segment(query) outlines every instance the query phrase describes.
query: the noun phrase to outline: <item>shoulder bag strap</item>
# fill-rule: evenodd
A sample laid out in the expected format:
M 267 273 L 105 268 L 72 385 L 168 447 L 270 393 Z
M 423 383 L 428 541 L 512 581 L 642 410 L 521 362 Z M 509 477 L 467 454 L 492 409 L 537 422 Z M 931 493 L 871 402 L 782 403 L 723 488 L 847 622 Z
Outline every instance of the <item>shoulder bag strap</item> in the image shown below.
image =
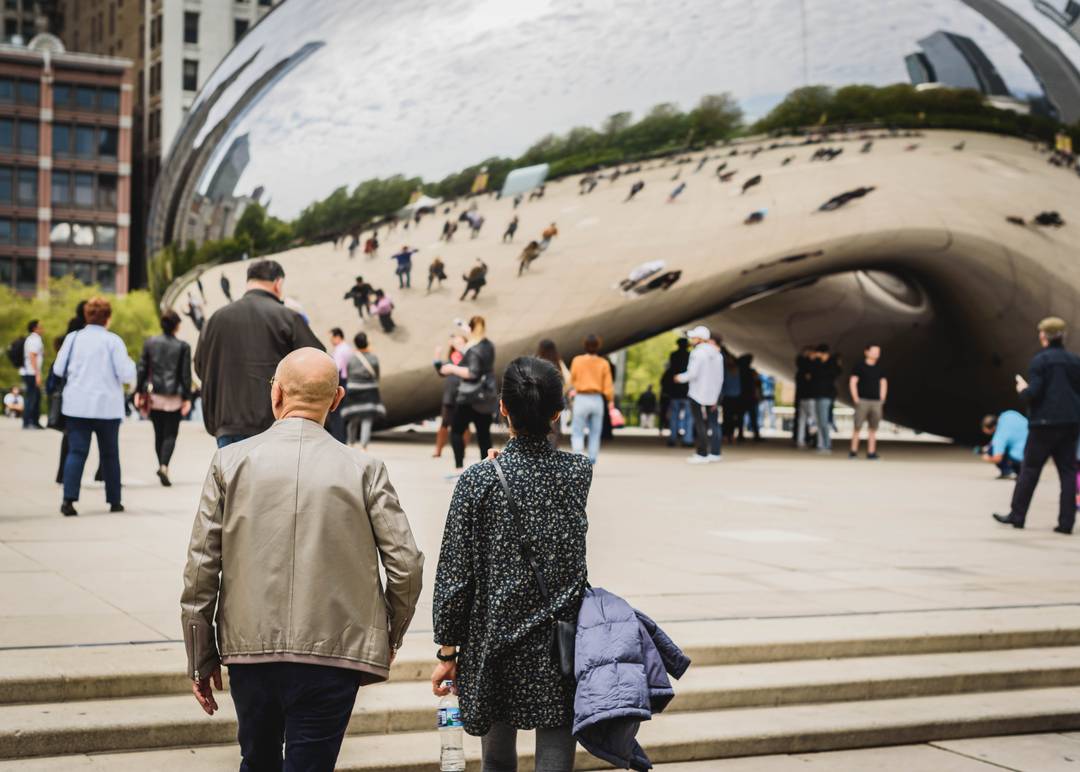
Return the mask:
M 532 568 L 541 595 L 545 603 L 551 602 L 546 583 L 541 573 L 534 553 L 526 538 L 524 530 L 516 500 L 512 495 L 503 471 L 497 460 L 492 459 L 492 463 L 508 502 L 511 513 L 511 518 L 514 523 L 518 536 L 522 552 Z
M 355 351 L 356 356 L 373 379 L 377 379 L 377 376 L 373 367 L 363 353 L 359 351 Z

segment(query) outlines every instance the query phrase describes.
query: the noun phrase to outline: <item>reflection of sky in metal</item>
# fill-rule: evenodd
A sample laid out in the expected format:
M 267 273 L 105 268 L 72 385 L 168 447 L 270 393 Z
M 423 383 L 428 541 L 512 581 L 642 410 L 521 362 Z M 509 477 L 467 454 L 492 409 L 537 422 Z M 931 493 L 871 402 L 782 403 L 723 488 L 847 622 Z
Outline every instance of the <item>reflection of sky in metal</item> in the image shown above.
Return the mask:
M 326 45 L 282 78 L 236 123 L 223 143 L 246 131 L 251 137 L 251 160 L 235 190 L 239 195 L 265 184 L 274 215 L 289 217 L 338 186 L 398 173 L 435 179 L 493 155 L 515 156 L 546 133 L 583 125 L 596 126 L 613 111 L 632 110 L 637 117 L 657 102 L 670 101 L 689 109 L 702 94 L 732 91 L 750 118 L 760 116 L 793 88 L 803 84 L 802 20 L 797 0 L 618 0 L 399 0 L 393 3 L 357 3 L 352 0 L 287 0 L 252 30 L 213 75 L 201 94 L 208 94 L 239 64 L 258 51 L 256 60 L 211 110 L 205 134 L 262 72 L 307 43 L 319 41 Z M 1039 91 L 1017 48 L 997 28 L 957 0 L 893 0 L 887 3 L 805 0 L 808 83 L 907 83 L 904 56 L 918 49 L 917 40 L 941 28 L 971 37 L 992 60 L 1011 91 L 1020 95 Z M 1024 0 L 1004 0 L 1074 60 L 1080 60 L 1080 46 Z

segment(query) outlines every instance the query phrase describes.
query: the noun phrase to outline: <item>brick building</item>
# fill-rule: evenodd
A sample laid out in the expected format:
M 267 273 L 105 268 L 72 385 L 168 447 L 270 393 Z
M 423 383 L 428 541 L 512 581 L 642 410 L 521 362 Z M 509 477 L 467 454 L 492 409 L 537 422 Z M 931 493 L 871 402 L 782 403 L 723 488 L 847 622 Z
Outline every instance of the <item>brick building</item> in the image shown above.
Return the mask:
M 45 289 L 50 278 L 73 274 L 83 282 L 100 284 L 104 290 L 126 293 L 129 279 L 132 98 L 131 61 L 123 59 L 65 52 L 59 39 L 45 33 L 34 38 L 27 47 L 0 44 L 0 282 L 27 294 Z

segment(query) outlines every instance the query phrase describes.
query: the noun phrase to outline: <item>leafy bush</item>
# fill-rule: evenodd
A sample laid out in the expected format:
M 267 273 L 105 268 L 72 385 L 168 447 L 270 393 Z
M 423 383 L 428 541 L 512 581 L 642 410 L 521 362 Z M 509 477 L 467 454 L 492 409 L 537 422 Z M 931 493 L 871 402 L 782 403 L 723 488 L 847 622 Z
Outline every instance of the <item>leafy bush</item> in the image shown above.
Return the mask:
M 78 303 L 96 295 L 103 295 L 108 298 L 112 306 L 110 329 L 124 340 L 130 355 L 136 359 L 140 355 L 144 339 L 160 331 L 157 309 L 151 294 L 146 291 L 134 291 L 120 297 L 107 293 L 102 293 L 98 287 L 83 285 L 71 276 L 50 280 L 48 293 L 28 298 L 16 293 L 9 288 L 0 286 L 0 343 L 5 351 L 0 364 L 0 384 L 6 392 L 14 385 L 21 385 L 21 379 L 6 355 L 7 346 L 15 339 L 26 335 L 28 321 L 40 319 L 44 327 L 45 357 L 47 367 L 55 357 L 54 339 L 63 335 Z

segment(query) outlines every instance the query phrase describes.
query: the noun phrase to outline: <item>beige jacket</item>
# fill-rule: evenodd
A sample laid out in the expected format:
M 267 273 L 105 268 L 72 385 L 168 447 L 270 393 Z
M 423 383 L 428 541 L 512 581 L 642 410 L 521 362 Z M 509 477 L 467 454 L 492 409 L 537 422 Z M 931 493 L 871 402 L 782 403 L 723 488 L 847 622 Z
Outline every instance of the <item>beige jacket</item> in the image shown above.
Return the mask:
M 266 432 L 217 451 L 206 478 L 193 529 L 185 572 L 181 608 L 189 677 L 199 680 L 220 663 L 303 662 L 361 670 L 364 684 L 388 679 L 390 651 L 399 647 L 412 618 L 420 591 L 424 558 L 416 546 L 409 525 L 383 463 L 340 444 L 318 424 L 300 417 L 276 421 Z M 380 559 L 388 581 L 384 591 L 379 574 Z

